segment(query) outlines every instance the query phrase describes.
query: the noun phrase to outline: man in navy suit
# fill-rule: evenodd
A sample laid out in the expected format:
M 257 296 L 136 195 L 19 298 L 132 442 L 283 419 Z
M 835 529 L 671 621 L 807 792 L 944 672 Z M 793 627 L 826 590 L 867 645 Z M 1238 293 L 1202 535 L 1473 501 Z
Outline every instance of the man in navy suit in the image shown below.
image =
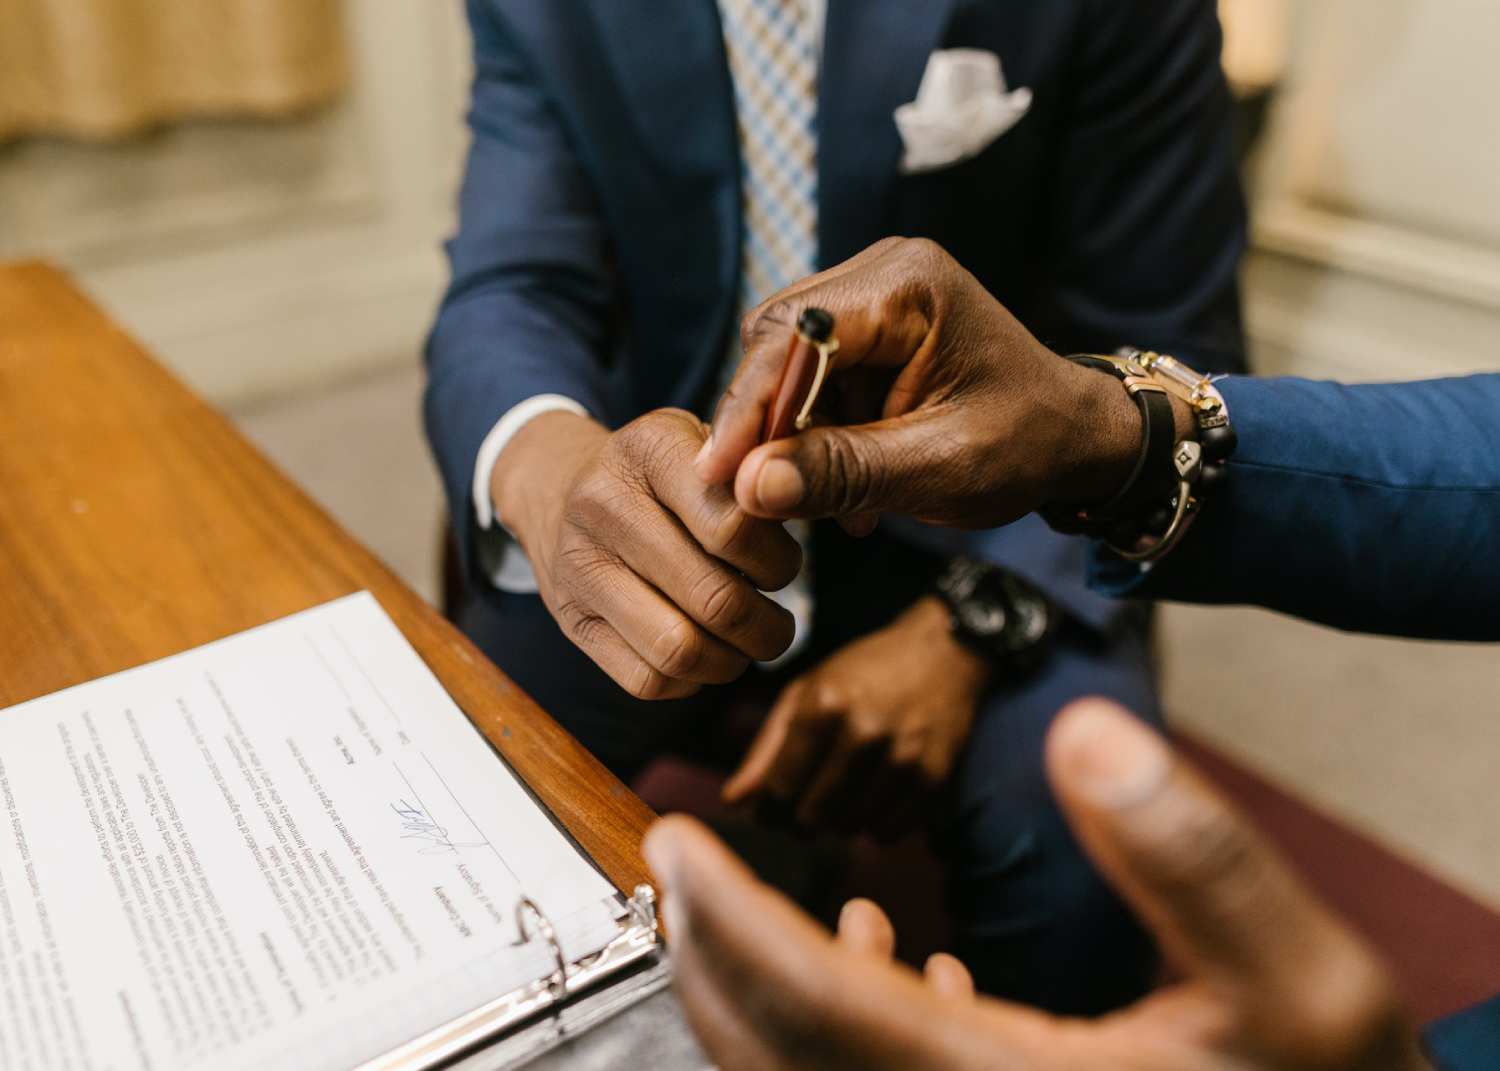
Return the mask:
M 937 841 L 948 857 L 958 942 L 983 988 L 1066 1011 L 1095 1011 L 1129 999 L 1153 977 L 1152 948 L 1081 854 L 1044 784 L 1040 744 L 1053 714 L 1077 694 L 1108 694 L 1149 719 L 1157 717 L 1144 614 L 1087 589 L 1082 549 L 1033 522 L 967 538 L 912 526 L 858 542 L 823 528 L 806 538 L 810 571 L 787 531 L 749 516 L 691 465 L 707 433 L 700 420 L 735 361 L 738 318 L 772 291 L 892 233 L 937 238 L 1034 329 L 1062 349 L 1111 349 L 1124 343 L 1173 351 L 1209 370 L 1239 369 L 1243 354 L 1235 280 L 1245 234 L 1213 0 L 469 0 L 477 66 L 471 120 L 474 136 L 451 255 L 454 276 L 429 342 L 426 423 L 446 484 L 469 591 L 462 626 L 528 692 L 625 777 L 724 708 L 727 683 L 796 643 L 785 691 L 727 791 L 733 800 L 766 799 L 805 823 L 896 834 L 940 783 L 953 786 L 931 812 Z M 979 572 L 1001 581 L 1008 617 L 1036 626 L 1002 644 L 973 626 L 951 577 Z
M 962 268 L 931 243 L 887 240 L 824 279 L 805 282 L 766 304 L 732 391 L 715 413 L 713 445 L 697 462 L 707 479 L 732 481 L 739 503 L 754 516 L 782 519 L 893 512 L 971 526 L 1004 523 L 1039 508 L 1070 502 L 1069 522 L 1159 465 L 1169 480 L 1151 487 L 1198 500 L 1197 520 L 1177 542 L 1162 536 L 1149 569 L 1121 557 L 1144 549 L 1113 526 L 1097 550 L 1096 584 L 1117 592 L 1207 603 L 1256 604 L 1344 629 L 1436 639 L 1500 642 L 1500 375 L 1362 385 L 1232 376 L 1207 384 L 1169 364 L 1062 359 L 1035 339 Z M 1500 1066 L 1500 997 L 1429 1027 L 1423 1045 L 1380 958 L 1308 891 L 1246 821 L 1156 735 L 1110 702 L 1084 698 L 1057 716 L 1046 747 L 1051 780 L 1090 853 L 1170 951 L 1178 980 L 1127 1009 L 1095 1021 L 1059 1019 L 998 1000 L 977 1000 L 963 965 L 942 954 L 929 960 L 923 978 L 888 963 L 895 938 L 889 921 L 867 900 L 846 905 L 835 941 L 752 876 L 705 830 L 683 817 L 663 820 L 646 841 L 676 943 L 674 976 L 691 1022 L 711 1054 L 737 1067 L 1084 1068 L 1372 1071 L 1479 1071 Z M 899 400 L 878 396 L 826 411 L 830 424 L 760 446 L 757 433 L 786 361 L 787 311 L 819 306 L 845 324 L 838 377 L 874 363 L 903 372 Z M 1149 497 L 1123 530 L 1151 540 Z M 1214 480 L 1201 461 L 1237 440 Z M 1138 400 L 1150 386 L 1163 401 L 1155 414 Z

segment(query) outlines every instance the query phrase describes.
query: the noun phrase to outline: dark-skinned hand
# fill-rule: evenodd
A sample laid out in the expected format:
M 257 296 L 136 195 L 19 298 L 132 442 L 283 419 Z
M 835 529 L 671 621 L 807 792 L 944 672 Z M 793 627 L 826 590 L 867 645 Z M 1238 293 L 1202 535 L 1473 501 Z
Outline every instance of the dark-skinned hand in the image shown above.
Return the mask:
M 929 523 L 974 528 L 1007 524 L 1047 503 L 1089 503 L 1108 499 L 1126 480 L 1140 443 L 1140 420 L 1134 404 L 1111 378 L 1075 365 L 1048 350 L 946 252 L 929 240 L 885 239 L 845 263 L 786 288 L 747 315 L 742 326 L 744 357 L 715 415 L 710 440 L 696 458 L 698 473 L 709 483 L 733 483 L 737 500 L 748 513 L 765 518 L 838 517 L 853 531 L 867 531 L 880 512 L 901 513 Z M 808 306 L 832 312 L 840 347 L 816 410 L 819 425 L 785 439 L 760 445 L 764 415 L 778 391 L 795 322 Z M 1178 406 L 1182 430 L 1191 428 L 1190 413 Z
M 543 600 L 563 631 L 624 689 L 644 700 L 678 698 L 739 676 L 751 660 L 773 659 L 789 646 L 795 628 L 790 614 L 760 593 L 789 584 L 800 568 L 801 550 L 781 525 L 753 518 L 737 506 L 728 488 L 703 481 L 691 464 L 707 433 L 698 418 L 677 409 L 651 412 L 614 432 L 573 413 L 546 413 L 527 423 L 501 452 L 490 485 L 498 519 L 514 533 L 531 561 Z
M 931 596 L 917 602 L 891 624 L 844 647 L 785 688 L 723 793 L 726 802 L 770 801 L 776 813 L 789 813 L 804 827 L 825 827 L 844 833 L 867 831 L 884 840 L 899 837 L 918 824 L 929 802 L 948 777 L 969 734 L 977 704 L 990 673 L 985 661 L 954 640 L 947 608 Z
M 923 975 L 891 962 L 892 926 L 872 903 L 855 901 L 845 907 L 836 938 L 759 880 L 702 825 L 685 817 L 663 819 L 648 835 L 644 851 L 664 891 L 663 914 L 673 940 L 675 982 L 690 1022 L 712 1058 L 727 1071 L 794 1069 L 1063 1071 L 1431 1071 L 1385 969 L 1369 949 L 1301 884 L 1256 832 L 1150 729 L 1103 700 L 1083 700 L 1061 713 L 1048 739 L 1047 762 L 1054 789 L 1090 856 L 1158 938 L 1184 979 L 1119 1012 L 1094 1020 L 1060 1018 L 995 999 L 976 997 L 967 972 L 950 956 L 933 957 Z

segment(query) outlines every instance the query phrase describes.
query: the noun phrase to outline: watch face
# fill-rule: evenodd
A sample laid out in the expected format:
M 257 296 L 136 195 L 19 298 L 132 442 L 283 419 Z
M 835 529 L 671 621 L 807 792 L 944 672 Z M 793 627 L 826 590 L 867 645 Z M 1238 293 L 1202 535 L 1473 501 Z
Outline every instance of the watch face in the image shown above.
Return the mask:
M 989 657 L 1000 660 L 1010 666 L 1023 667 L 1042 651 L 1044 642 L 1051 632 L 1055 616 L 1051 604 L 1043 594 L 1028 582 L 997 567 L 965 559 L 956 559 L 939 583 L 939 590 L 951 610 L 954 632 L 960 639 Z
M 1051 624 L 1051 608 L 1045 601 L 1027 594 L 1022 596 L 1018 594 L 1011 603 L 1010 626 L 1006 635 L 1007 646 L 1012 650 L 1026 650 L 1039 644 L 1048 634 Z
M 974 637 L 986 639 L 999 639 L 1005 630 L 1009 617 L 1003 605 L 988 598 L 978 596 L 966 601 L 956 609 L 962 626 Z

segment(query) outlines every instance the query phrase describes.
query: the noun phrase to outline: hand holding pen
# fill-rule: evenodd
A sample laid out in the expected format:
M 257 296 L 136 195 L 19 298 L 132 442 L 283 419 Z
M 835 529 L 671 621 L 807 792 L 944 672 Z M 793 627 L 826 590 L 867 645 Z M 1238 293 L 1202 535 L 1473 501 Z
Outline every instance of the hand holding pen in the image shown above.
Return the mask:
M 712 434 L 695 461 L 699 477 L 709 483 L 734 484 L 735 498 L 747 514 L 770 519 L 836 517 L 854 532 L 868 531 L 881 511 L 953 527 L 991 527 L 1016 520 L 1046 503 L 1105 500 L 1126 478 L 1140 442 L 1140 420 L 1127 397 L 1108 378 L 1064 360 L 1048 350 L 947 253 L 930 241 L 892 238 L 775 296 L 745 318 L 745 356 L 715 415 Z M 839 347 L 828 355 L 828 372 L 810 405 L 804 392 L 812 387 L 797 345 L 788 346 L 796 326 L 811 309 L 836 322 Z M 811 425 L 785 438 L 786 414 L 800 396 Z

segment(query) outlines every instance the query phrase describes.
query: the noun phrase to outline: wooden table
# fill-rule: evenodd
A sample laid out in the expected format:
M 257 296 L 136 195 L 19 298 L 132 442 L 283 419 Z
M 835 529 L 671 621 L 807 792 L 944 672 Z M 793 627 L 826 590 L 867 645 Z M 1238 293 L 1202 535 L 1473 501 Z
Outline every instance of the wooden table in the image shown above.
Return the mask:
M 255 450 L 222 415 L 189 391 L 54 269 L 35 263 L 0 267 L 0 708 L 172 654 L 363 589 L 370 590 L 460 706 L 619 888 L 628 891 L 648 876 L 638 848 L 652 815 L 648 808 L 515 686 L 463 636 Z

